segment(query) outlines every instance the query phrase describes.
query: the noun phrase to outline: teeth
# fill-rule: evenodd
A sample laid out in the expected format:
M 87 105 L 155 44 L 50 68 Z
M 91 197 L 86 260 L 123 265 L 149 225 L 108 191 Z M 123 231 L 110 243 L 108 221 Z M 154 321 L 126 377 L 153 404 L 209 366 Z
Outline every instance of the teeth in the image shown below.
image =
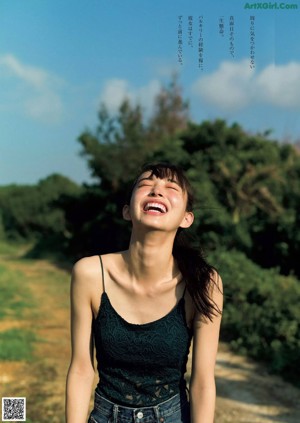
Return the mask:
M 150 202 L 152 203 L 147 203 L 144 208 L 145 211 L 147 211 L 151 209 L 152 208 L 157 209 L 163 213 L 166 213 L 166 208 L 163 204 L 154 202 Z

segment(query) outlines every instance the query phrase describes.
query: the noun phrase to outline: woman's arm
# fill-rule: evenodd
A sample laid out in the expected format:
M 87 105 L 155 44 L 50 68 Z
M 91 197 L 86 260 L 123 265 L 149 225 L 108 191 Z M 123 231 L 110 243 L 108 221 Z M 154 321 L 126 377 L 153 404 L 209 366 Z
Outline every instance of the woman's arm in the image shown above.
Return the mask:
M 91 289 L 93 279 L 91 269 L 93 267 L 88 265 L 92 258 L 85 258 L 76 263 L 73 269 L 71 284 L 71 335 L 72 351 L 71 362 L 67 376 L 66 393 L 66 423 L 86 423 L 89 405 L 91 395 L 92 386 L 94 375 L 92 337 L 92 324 Z
M 221 319 L 221 315 L 214 316 L 212 322 L 208 319 L 204 321 L 202 317 L 197 314 L 195 318 L 194 325 L 193 355 L 192 360 L 192 369 L 190 387 L 191 423 L 213 423 L 214 419 L 216 392 L 214 371 L 218 346 L 219 334 Z M 217 274 L 215 275 L 216 283 L 212 288 L 212 299 L 221 311 L 223 303 L 222 284 L 221 278 Z

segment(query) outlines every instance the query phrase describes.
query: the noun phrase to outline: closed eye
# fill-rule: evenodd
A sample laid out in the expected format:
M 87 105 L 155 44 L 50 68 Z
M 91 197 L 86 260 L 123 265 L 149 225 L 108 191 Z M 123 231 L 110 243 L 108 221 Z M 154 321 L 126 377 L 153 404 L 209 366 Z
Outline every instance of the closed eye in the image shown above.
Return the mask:
M 143 187 L 150 187 L 153 185 L 149 183 L 141 183 L 143 184 L 139 184 L 138 187 L 138 188 Z
M 177 191 L 179 191 L 179 189 L 177 185 L 170 185 L 168 186 L 167 187 L 167 188 Z

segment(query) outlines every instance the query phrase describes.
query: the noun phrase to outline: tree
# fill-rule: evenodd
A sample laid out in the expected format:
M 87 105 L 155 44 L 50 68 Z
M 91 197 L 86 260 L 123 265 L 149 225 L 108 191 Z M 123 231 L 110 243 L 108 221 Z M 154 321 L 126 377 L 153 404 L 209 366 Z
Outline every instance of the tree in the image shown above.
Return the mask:
M 110 115 L 103 104 L 100 109 L 98 126 L 95 131 L 86 130 L 79 138 L 82 148 L 82 155 L 87 158 L 93 176 L 99 181 L 86 189 L 78 204 L 70 204 L 67 213 L 70 224 L 74 251 L 80 240 L 85 239 L 85 253 L 125 248 L 129 238 L 129 229 L 122 220 L 121 211 L 128 198 L 132 181 L 140 165 L 148 161 L 168 161 L 181 165 L 188 173 L 196 194 L 196 220 L 192 230 L 199 236 L 206 248 L 217 249 L 221 244 L 224 248 L 241 250 L 261 264 L 268 267 L 279 266 L 285 273 L 297 267 L 295 258 L 299 249 L 299 240 L 293 226 L 299 225 L 295 211 L 299 204 L 300 193 L 299 180 L 299 156 L 294 148 L 269 139 L 269 132 L 254 135 L 248 133 L 237 123 L 228 126 L 225 120 L 205 121 L 200 124 L 188 121 L 188 104 L 183 99 L 177 83 L 174 79 L 167 88 L 163 87 L 156 99 L 153 115 L 147 118 L 139 105 L 133 106 L 128 100 L 124 101 L 116 115 Z
M 147 161 L 171 161 L 179 163 L 187 158 L 179 136 L 183 128 L 187 126 L 188 107 L 187 103 L 183 101 L 176 77 L 174 77 L 168 87 L 162 87 L 161 91 L 156 98 L 153 114 L 148 118 L 140 105 L 132 105 L 128 99 L 124 100 L 116 114 L 112 116 L 103 103 L 98 114 L 98 124 L 95 131 L 88 129 L 81 134 L 78 139 L 82 147 L 81 155 L 88 160 L 88 165 L 97 181 L 94 185 L 85 188 L 84 195 L 80 199 L 64 203 L 65 211 L 69 223 L 68 227 L 72 235 L 69 246 L 70 251 L 75 252 L 80 242 L 81 255 L 109 251 L 126 248 L 129 238 L 129 226 L 122 220 L 121 212 L 123 205 L 127 202 L 133 180 L 138 170 Z
M 4 229 L 7 237 L 13 239 L 20 238 L 33 239 L 43 236 L 48 236 L 51 234 L 63 234 L 66 230 L 66 224 L 63 211 L 59 206 L 58 202 L 62 195 L 78 195 L 81 191 L 80 187 L 69 179 L 61 175 L 55 174 L 41 180 L 37 185 L 27 185 L 23 186 L 11 185 L 0 188 L 0 204 Z
M 162 151 L 171 151 L 179 157 L 181 152 L 181 147 L 176 135 L 187 125 L 188 107 L 182 98 L 175 76 L 168 87 L 162 87 L 161 91 L 156 98 L 153 115 L 147 119 L 140 105 L 133 106 L 127 99 L 124 100 L 115 116 L 109 114 L 106 106 L 102 104 L 98 115 L 99 121 L 96 131 L 87 130 L 78 138 L 82 148 L 82 156 L 87 158 L 93 176 L 98 179 L 101 186 L 114 191 L 118 190 L 121 185 L 134 178 L 137 170 L 143 163 L 155 157 L 159 158 L 163 156 Z

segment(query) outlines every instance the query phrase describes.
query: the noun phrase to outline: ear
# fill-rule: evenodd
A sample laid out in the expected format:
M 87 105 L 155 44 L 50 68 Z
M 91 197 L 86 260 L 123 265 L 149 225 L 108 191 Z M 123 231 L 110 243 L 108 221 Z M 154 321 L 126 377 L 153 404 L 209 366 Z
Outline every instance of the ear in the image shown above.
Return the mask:
M 130 209 L 129 205 L 124 205 L 123 208 L 122 212 L 123 218 L 123 219 L 127 221 L 131 221 Z
M 180 225 L 181 228 L 189 228 L 192 224 L 194 220 L 194 214 L 191 212 L 185 212 L 185 215 Z

